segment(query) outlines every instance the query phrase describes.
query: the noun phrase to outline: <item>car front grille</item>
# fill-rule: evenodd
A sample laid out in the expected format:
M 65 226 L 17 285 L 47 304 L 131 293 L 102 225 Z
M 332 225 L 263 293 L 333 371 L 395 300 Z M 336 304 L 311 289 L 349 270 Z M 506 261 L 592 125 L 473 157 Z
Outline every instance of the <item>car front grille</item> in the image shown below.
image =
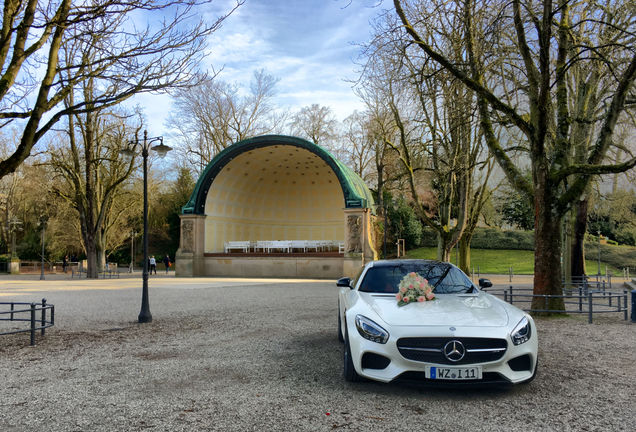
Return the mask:
M 453 365 L 460 365 L 491 362 L 501 359 L 505 354 L 507 347 L 507 341 L 504 339 L 488 338 L 461 338 L 439 337 L 421 337 L 419 338 L 402 338 L 397 341 L 397 347 L 400 353 L 404 358 L 415 361 L 429 363 Z M 465 347 L 465 353 L 463 358 L 458 361 L 452 361 L 445 357 L 443 350 L 446 344 L 452 341 L 459 341 Z

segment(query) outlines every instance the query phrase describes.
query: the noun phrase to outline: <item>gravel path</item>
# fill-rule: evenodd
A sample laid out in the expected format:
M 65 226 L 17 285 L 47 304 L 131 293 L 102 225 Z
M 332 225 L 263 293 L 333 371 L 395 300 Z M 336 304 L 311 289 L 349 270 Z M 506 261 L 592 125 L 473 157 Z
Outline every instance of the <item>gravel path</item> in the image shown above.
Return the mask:
M 0 282 L 0 300 L 33 301 L 45 297 L 56 306 L 56 324 L 35 347 L 28 347 L 28 334 L 0 337 L 0 431 L 140 431 L 145 430 L 168 431 L 320 431 L 343 430 L 376 431 L 400 430 L 579 431 L 636 431 L 634 407 L 636 400 L 636 327 L 615 314 L 601 316 L 590 326 L 584 317 L 537 319 L 540 341 L 540 367 L 538 377 L 530 384 L 507 389 L 477 389 L 447 390 L 374 383 L 345 383 L 341 374 L 342 346 L 336 339 L 337 291 L 334 282 L 262 281 L 158 278 L 151 280 L 152 323 L 140 325 L 135 322 L 139 310 L 140 280 L 100 281 Z

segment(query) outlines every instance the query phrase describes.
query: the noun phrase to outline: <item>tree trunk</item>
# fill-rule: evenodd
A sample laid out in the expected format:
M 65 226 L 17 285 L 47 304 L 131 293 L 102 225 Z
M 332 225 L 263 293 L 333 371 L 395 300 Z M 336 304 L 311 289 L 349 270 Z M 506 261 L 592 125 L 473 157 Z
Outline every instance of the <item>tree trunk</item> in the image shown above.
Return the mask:
M 437 245 L 437 260 L 444 262 L 450 262 L 450 252 L 452 248 L 450 240 L 450 235 L 447 233 L 442 233 L 438 232 L 437 235 L 438 244 Z
M 470 246 L 472 239 L 472 235 L 467 235 L 466 230 L 458 243 L 459 253 L 459 268 L 466 273 L 469 277 L 471 274 L 471 263 Z
M 549 187 L 547 182 L 543 182 L 543 187 L 535 187 L 535 244 L 534 267 L 534 287 L 533 294 L 538 295 L 562 295 L 561 264 L 561 218 L 554 209 L 554 193 L 558 193 Z M 534 297 L 532 303 L 532 309 L 541 310 L 565 310 L 563 298 L 554 298 Z
M 97 252 L 94 239 L 89 234 L 85 241 L 85 246 L 87 258 L 87 266 L 86 270 L 87 274 L 87 278 L 92 279 L 98 279 L 97 256 Z
M 104 270 L 106 262 L 106 258 L 104 249 L 100 247 L 99 246 L 96 250 L 96 259 L 97 271 L 99 272 Z
M 586 272 L 585 263 L 585 255 L 584 242 L 587 225 L 588 207 L 589 202 L 587 198 L 580 200 L 575 207 L 576 212 L 574 224 L 574 228 L 572 238 L 572 249 L 571 272 L 571 276 L 574 278 L 579 278 L 585 276 Z

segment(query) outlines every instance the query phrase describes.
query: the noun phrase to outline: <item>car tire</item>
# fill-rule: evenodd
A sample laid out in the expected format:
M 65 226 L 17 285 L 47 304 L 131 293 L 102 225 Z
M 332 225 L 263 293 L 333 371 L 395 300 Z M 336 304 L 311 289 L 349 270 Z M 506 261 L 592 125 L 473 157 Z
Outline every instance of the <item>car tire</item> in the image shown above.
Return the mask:
M 357 382 L 362 381 L 362 377 L 357 373 L 353 364 L 348 336 L 348 331 L 344 339 L 343 358 L 343 374 L 346 381 L 351 382 Z
M 338 307 L 338 339 L 340 343 L 344 342 L 344 338 L 342 334 L 342 326 L 340 312 L 340 307 Z

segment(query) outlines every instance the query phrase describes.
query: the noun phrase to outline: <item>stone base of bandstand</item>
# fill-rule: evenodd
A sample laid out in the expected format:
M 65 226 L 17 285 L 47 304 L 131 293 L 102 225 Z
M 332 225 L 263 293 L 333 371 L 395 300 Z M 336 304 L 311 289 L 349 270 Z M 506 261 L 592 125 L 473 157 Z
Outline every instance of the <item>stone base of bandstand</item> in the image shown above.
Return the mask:
M 177 253 L 176 260 L 176 277 L 234 277 L 257 278 L 263 277 L 282 278 L 335 279 L 345 276 L 354 277 L 362 266 L 362 254 L 347 254 L 347 256 L 266 256 L 259 257 L 251 256 L 232 256 L 232 254 L 215 254 L 215 256 L 195 256 L 191 253 Z

